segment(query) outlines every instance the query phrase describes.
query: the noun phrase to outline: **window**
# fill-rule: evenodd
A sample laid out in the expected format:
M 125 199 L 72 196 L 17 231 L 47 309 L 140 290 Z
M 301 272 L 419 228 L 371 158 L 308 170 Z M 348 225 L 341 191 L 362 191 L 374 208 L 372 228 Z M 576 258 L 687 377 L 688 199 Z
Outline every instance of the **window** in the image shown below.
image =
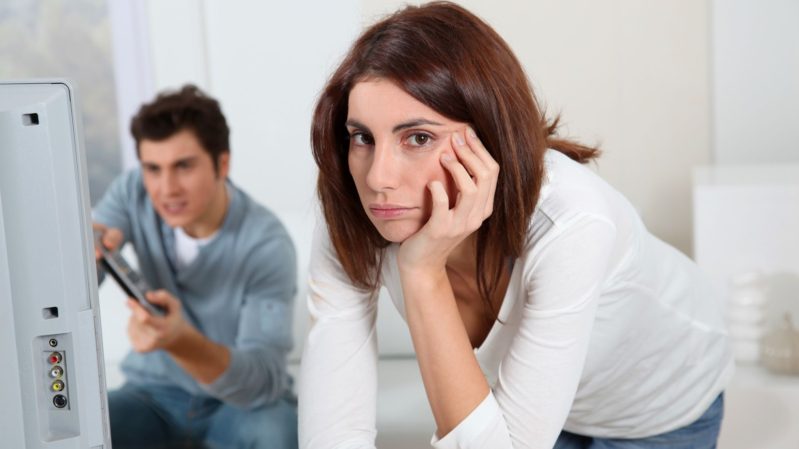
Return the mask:
M 108 8 L 105 0 L 11 0 L 0 3 L 0 79 L 67 78 L 76 84 L 82 113 L 91 202 L 95 205 L 111 181 L 121 170 L 120 150 L 112 55 L 112 46 Z

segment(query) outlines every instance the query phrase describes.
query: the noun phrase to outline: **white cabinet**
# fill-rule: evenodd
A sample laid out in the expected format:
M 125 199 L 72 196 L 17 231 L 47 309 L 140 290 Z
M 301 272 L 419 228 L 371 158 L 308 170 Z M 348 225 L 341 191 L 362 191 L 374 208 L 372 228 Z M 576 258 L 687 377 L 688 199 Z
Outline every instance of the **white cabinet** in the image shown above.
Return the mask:
M 767 328 L 775 327 L 783 313 L 792 312 L 795 321 L 799 319 L 799 165 L 761 166 L 745 166 L 703 167 L 695 171 L 693 192 L 694 204 L 694 255 L 697 262 L 712 278 L 726 299 L 729 293 L 729 281 L 743 272 L 760 271 L 765 278 L 768 303 Z M 719 445 L 720 449 L 778 449 L 799 447 L 799 377 L 773 375 L 755 364 L 738 366 L 734 379 L 726 394 L 725 418 Z

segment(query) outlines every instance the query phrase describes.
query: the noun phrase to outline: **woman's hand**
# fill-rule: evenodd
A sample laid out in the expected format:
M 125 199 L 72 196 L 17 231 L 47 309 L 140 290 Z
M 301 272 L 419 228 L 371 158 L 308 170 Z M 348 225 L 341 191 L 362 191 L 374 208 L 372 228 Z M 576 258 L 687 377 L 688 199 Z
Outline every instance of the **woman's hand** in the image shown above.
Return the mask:
M 441 182 L 433 181 L 428 185 L 432 198 L 431 216 L 422 228 L 400 245 L 398 261 L 405 304 L 405 313 L 414 348 L 427 395 L 436 423 L 438 437 L 446 435 L 468 416 L 489 393 L 489 386 L 475 358 L 467 330 L 461 315 L 446 268 L 448 257 L 475 232 L 492 212 L 499 167 L 470 128 L 453 132 L 452 141 L 455 157 L 448 152 L 441 155 L 441 162 L 452 177 L 457 193 L 453 206 L 450 210 L 450 198 Z
M 427 185 L 432 195 L 432 211 L 428 222 L 416 233 L 401 244 L 398 257 L 398 263 L 401 272 L 412 274 L 421 273 L 432 273 L 445 268 L 448 257 L 453 250 L 480 227 L 484 220 L 491 215 L 499 170 L 499 166 L 482 144 L 471 128 L 455 131 L 451 136 L 453 148 L 457 159 L 447 152 L 441 154 L 441 162 L 451 175 L 458 191 L 454 207 L 450 210 L 450 201 L 445 188 L 440 181 L 433 181 Z

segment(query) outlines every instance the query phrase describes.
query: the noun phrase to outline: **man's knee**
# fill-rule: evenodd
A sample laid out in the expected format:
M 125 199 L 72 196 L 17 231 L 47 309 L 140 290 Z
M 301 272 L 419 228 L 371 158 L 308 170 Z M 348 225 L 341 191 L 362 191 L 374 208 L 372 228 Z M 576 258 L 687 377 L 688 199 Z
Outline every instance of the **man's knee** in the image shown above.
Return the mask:
M 276 403 L 252 410 L 242 410 L 229 406 L 225 406 L 219 411 L 209 432 L 207 442 L 213 448 L 245 448 L 258 447 L 282 449 L 294 449 L 298 447 L 297 426 L 297 412 L 296 405 L 291 401 L 281 400 Z
M 110 429 L 113 448 L 166 447 L 169 433 L 169 426 L 162 414 L 158 412 L 156 405 L 146 396 L 132 388 L 123 388 L 109 392 L 108 398 Z
M 250 419 L 244 420 L 239 430 L 242 437 L 245 441 L 252 443 L 254 447 L 278 447 L 276 443 L 281 441 L 283 449 L 292 449 L 297 447 L 297 414 L 295 408 L 286 406 L 279 409 L 281 410 L 257 410 L 251 414 Z

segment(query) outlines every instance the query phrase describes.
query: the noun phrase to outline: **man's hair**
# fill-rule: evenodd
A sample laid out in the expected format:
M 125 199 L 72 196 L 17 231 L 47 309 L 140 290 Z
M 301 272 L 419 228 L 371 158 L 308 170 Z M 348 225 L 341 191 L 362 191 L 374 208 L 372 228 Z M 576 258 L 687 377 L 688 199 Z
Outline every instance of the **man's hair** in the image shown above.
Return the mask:
M 161 92 L 152 102 L 143 104 L 132 120 L 130 130 L 136 144 L 137 157 L 142 140 L 162 141 L 183 130 L 189 130 L 194 134 L 205 151 L 211 156 L 216 170 L 218 170 L 218 160 L 220 155 L 229 152 L 229 136 L 230 132 L 224 116 L 217 100 L 207 95 L 195 85 L 187 84 L 178 91 L 169 91 Z
M 556 136 L 557 119 L 548 120 L 538 105 L 523 68 L 507 44 L 490 26 L 462 7 L 448 2 L 433 2 L 420 7 L 409 6 L 371 26 L 358 38 L 326 85 L 316 105 L 312 123 L 311 142 L 316 163 L 319 169 L 317 188 L 331 240 L 344 270 L 355 286 L 377 289 L 384 248 L 390 243 L 382 237 L 366 215 L 348 167 L 349 138 L 345 124 L 350 91 L 357 82 L 379 79 L 389 80 L 417 100 L 444 116 L 470 125 L 500 167 L 492 215 L 483 222 L 477 233 L 477 283 L 487 307 L 491 311 L 490 298 L 497 290 L 503 270 L 507 270 L 508 259 L 519 257 L 526 242 L 527 231 L 544 178 L 544 153 L 550 147 L 579 162 L 587 162 L 599 154 L 599 150 Z

